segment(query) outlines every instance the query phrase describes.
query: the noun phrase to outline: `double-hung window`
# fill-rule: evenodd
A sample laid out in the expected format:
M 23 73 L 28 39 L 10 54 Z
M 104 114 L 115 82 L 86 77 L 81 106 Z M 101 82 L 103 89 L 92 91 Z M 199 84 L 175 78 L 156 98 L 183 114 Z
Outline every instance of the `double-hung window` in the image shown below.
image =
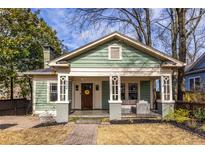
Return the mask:
M 49 87 L 49 98 L 50 102 L 53 102 L 57 101 L 57 83 L 55 82 L 50 82 Z
M 190 78 L 189 81 L 190 87 L 190 91 L 198 91 L 202 88 L 201 87 L 200 77 L 192 77 L 194 78 Z

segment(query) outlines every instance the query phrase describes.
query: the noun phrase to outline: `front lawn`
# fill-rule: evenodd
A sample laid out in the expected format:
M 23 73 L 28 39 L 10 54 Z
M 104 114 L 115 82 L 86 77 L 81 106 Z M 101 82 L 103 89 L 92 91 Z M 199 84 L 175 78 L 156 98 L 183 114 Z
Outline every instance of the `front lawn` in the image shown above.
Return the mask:
M 1 130 L 0 133 L 0 144 L 32 144 L 36 145 L 43 144 L 62 144 L 71 132 L 73 128 L 73 126 L 72 126 L 68 124 L 64 125 L 58 125 L 35 128 L 31 128 L 22 130 L 11 131 L 7 130 Z
M 141 124 L 121 125 L 108 125 L 100 126 L 98 127 L 98 131 L 97 144 L 112 144 L 110 145 L 117 144 L 156 144 L 176 144 L 174 145 L 181 144 L 205 144 L 205 140 L 182 129 L 176 127 L 169 124 L 153 123 L 155 124 Z

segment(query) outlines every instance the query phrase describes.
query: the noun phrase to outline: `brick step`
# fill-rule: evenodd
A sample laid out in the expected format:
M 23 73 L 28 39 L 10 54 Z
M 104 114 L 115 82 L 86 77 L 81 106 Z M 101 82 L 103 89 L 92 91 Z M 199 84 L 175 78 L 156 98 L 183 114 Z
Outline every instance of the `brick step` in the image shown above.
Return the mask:
M 101 124 L 101 119 L 78 119 L 76 122 L 76 124 Z

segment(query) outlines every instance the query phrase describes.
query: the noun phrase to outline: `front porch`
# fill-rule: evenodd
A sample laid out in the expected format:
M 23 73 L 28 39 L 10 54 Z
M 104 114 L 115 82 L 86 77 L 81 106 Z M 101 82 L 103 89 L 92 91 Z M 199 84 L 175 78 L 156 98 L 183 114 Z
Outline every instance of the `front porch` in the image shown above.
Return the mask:
M 169 71 L 162 73 L 162 71 L 157 74 L 155 70 L 153 75 L 151 71 L 147 74 L 139 74 L 139 72 L 132 72 L 132 77 L 130 74 L 117 72 L 114 74 L 108 76 L 105 72 L 99 76 L 93 74 L 88 76 L 78 76 L 75 74 L 64 74 L 58 73 L 58 100 L 56 104 L 57 119 L 62 117 L 70 113 L 69 116 L 78 117 L 109 117 L 110 120 L 118 120 L 124 117 L 136 117 L 140 118 L 151 117 L 160 117 L 159 114 L 163 117 L 174 108 L 174 102 L 172 99 L 172 73 L 173 72 Z M 159 88 L 161 93 L 161 97 L 160 101 L 156 101 L 156 84 L 156 80 L 160 80 Z M 156 102 L 158 103 L 158 113 L 156 113 Z M 68 119 L 64 119 L 65 122 Z

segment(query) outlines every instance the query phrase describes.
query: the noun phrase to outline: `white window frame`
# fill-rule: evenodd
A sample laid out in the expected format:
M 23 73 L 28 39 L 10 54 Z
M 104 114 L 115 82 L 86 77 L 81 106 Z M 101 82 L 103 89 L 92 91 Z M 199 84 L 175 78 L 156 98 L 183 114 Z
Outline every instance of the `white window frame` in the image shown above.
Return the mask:
M 122 60 L 122 47 L 118 45 L 112 45 L 108 47 L 108 59 L 111 60 Z M 115 47 L 119 48 L 119 58 L 111 58 L 111 48 L 117 48 Z
M 56 103 L 58 100 L 58 81 L 57 80 L 55 81 L 49 81 L 48 80 L 47 85 L 48 83 L 47 88 L 48 86 L 47 91 L 47 97 L 48 95 L 47 99 L 48 101 L 46 102 L 51 103 Z M 56 83 L 57 85 L 57 100 L 55 101 L 51 101 L 50 98 L 50 84 L 52 83 Z
M 189 77 L 189 88 L 191 92 L 190 81 L 192 78 L 194 81 L 193 86 L 194 84 L 194 91 L 196 91 L 195 80 L 197 78 L 199 78 L 200 85 L 201 86 L 201 76 L 197 76 L 193 77 Z M 200 86 L 200 90 L 201 90 L 201 88 Z

